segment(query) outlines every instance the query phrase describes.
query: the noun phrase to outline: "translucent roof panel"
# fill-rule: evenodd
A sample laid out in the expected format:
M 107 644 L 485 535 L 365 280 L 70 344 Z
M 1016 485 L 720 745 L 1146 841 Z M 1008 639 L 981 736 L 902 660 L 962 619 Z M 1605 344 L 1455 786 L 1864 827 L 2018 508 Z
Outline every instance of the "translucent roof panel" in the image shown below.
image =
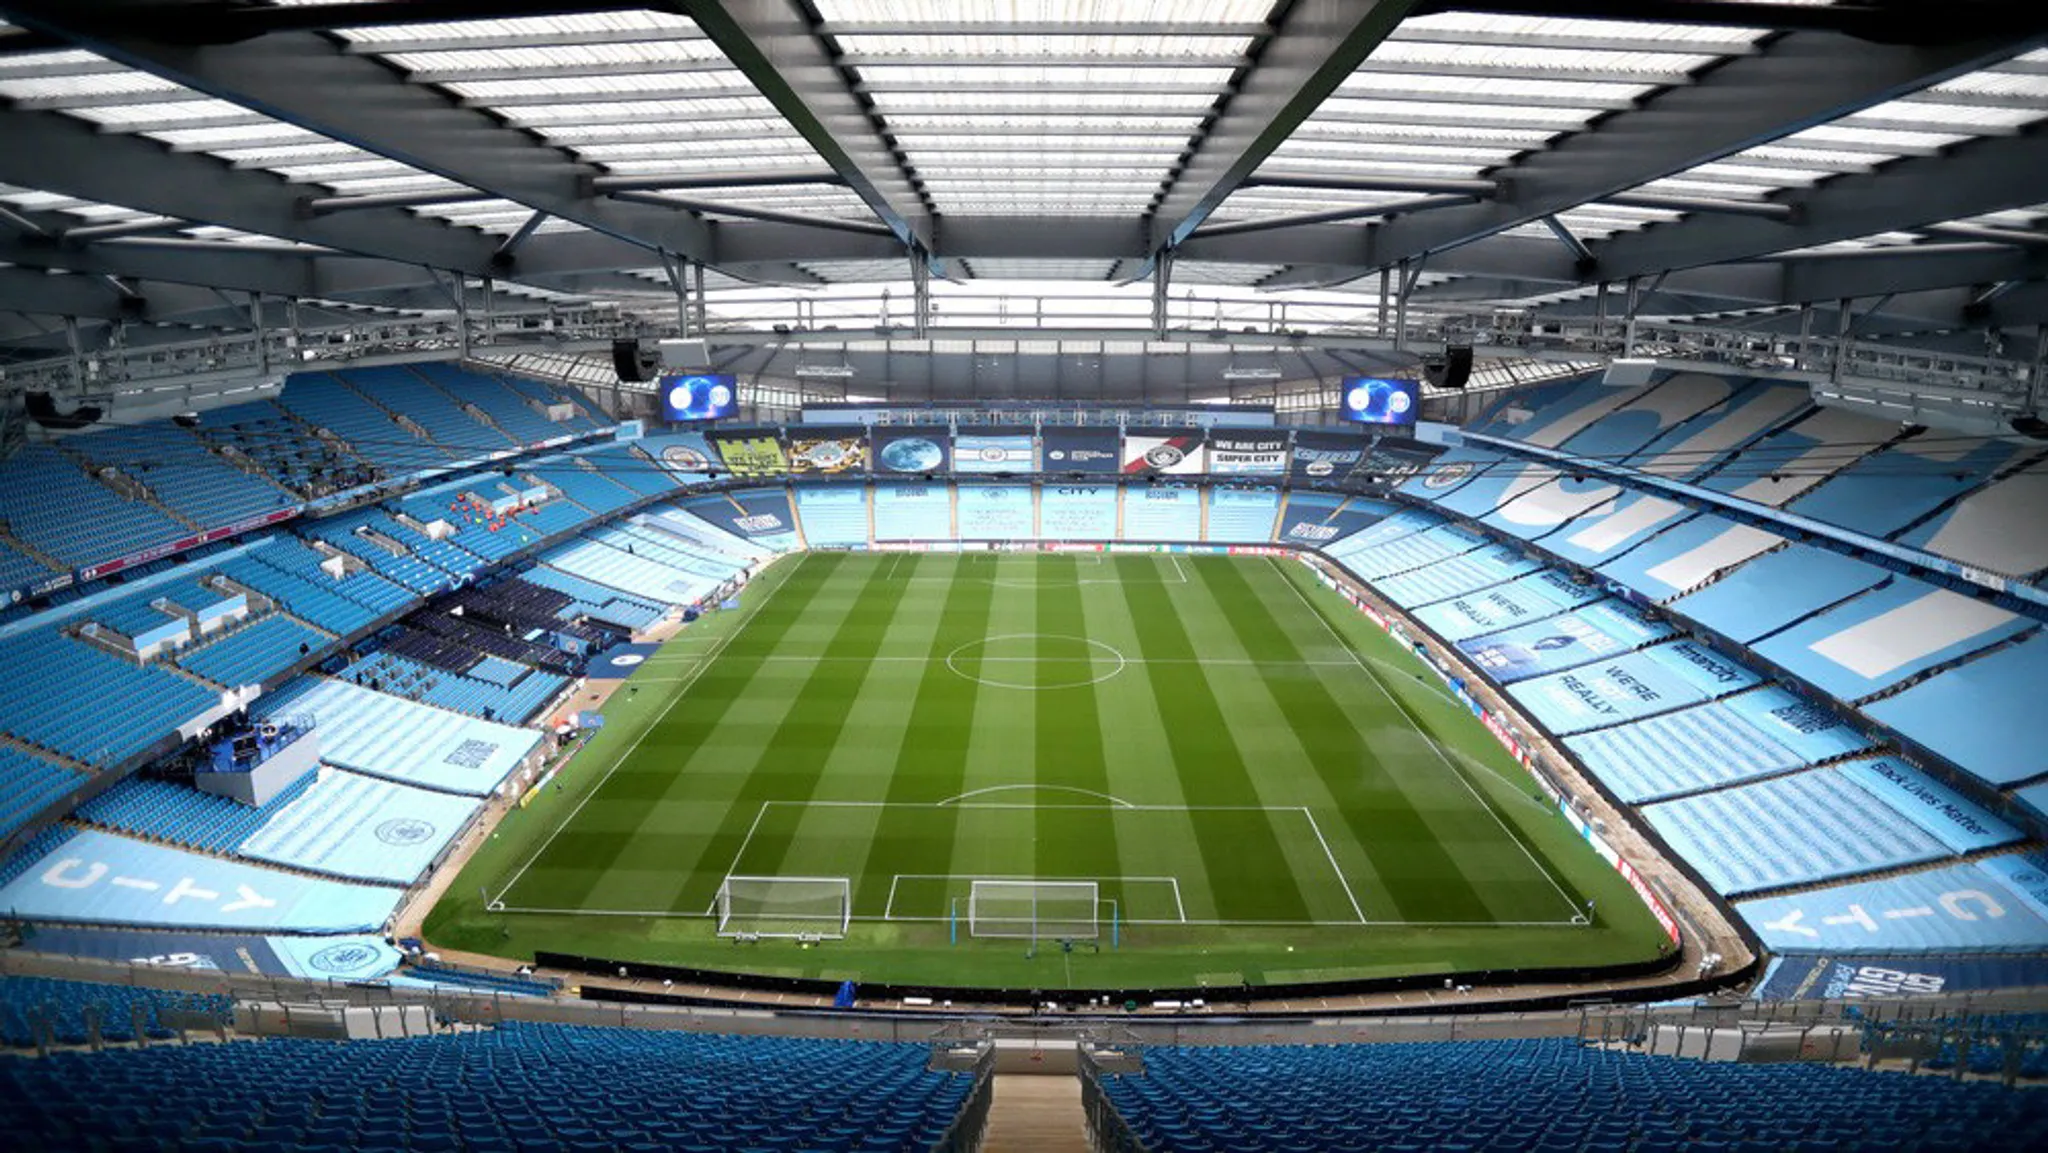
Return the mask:
M 1198 25 L 1224 22 L 1241 23 L 1264 21 L 1272 10 L 1271 0 L 1008 0 L 992 7 L 1003 21 L 1063 23 L 1125 22 Z M 963 12 L 973 10 L 955 0 L 816 0 L 816 8 L 826 22 L 845 23 L 962 22 Z M 994 19 L 976 12 L 979 19 Z
M 976 259 L 964 262 L 977 279 L 1027 279 L 1099 281 L 1108 279 L 1114 271 L 1115 261 L 1007 259 Z
M 700 35 L 692 22 L 674 14 L 648 10 L 500 19 L 348 29 L 340 33 L 347 41 L 396 51 L 424 45 L 513 44 L 532 42 L 551 44 L 603 43 L 623 38 Z

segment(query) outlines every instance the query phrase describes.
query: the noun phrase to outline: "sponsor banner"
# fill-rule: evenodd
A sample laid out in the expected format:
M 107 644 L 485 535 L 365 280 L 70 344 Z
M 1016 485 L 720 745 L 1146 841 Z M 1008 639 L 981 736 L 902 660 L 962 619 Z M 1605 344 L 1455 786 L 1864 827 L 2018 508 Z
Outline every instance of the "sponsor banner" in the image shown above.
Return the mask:
M 1849 958 L 1826 956 L 1796 956 L 1777 959 L 1753 995 L 1757 1000 L 1775 1001 L 1913 997 L 2048 985 L 2048 959 L 2008 957 L 1961 958 L 1892 955 Z
M 1028 485 L 976 485 L 962 483 L 957 490 L 957 535 L 963 540 L 1016 540 L 1035 536 L 1032 490 Z
M 631 675 L 652 656 L 658 651 L 659 646 L 652 644 L 627 644 L 614 647 L 592 661 L 587 675 L 593 678 L 612 679 L 621 679 Z
M 123 557 L 79 570 L 77 577 L 80 582 L 87 582 L 177 553 L 286 521 L 298 515 L 300 508 L 293 507 L 279 509 L 139 551 Z
M 906 426 L 902 427 L 879 427 L 873 430 L 875 471 L 879 473 L 903 475 L 947 472 L 949 465 L 949 433 L 944 426 Z
M 2048 920 L 2048 857 L 2039 852 L 1991 857 L 1982 862 L 1982 867 L 2040 916 Z
M 1207 471 L 1213 474 L 1238 475 L 1279 475 L 1287 471 L 1289 464 L 1287 434 L 1283 431 L 1257 432 L 1219 430 L 1210 431 L 1207 440 Z
M 1349 475 L 1361 462 L 1371 442 L 1363 435 L 1307 431 L 1296 432 L 1288 470 L 1293 479 L 1309 481 L 1335 481 Z
M 805 428 L 790 437 L 788 444 L 788 469 L 792 475 L 842 475 L 863 472 L 867 466 L 867 443 L 864 429 L 835 429 Z
M 1123 441 L 1120 471 L 1125 475 L 1177 475 L 1200 474 L 1206 470 L 1203 437 L 1198 430 L 1169 435 L 1144 435 L 1126 434 Z
M 378 937 L 358 935 L 296 938 L 206 935 L 171 932 L 94 930 L 54 927 L 36 929 L 24 947 L 30 951 L 164 968 L 315 979 L 368 980 L 381 977 L 399 966 L 400 952 Z
M 1034 439 L 1029 432 L 1013 433 L 961 432 L 953 438 L 952 467 L 955 472 L 963 474 L 1022 473 L 1037 471 L 1037 455 Z
M 1048 473 L 1080 473 L 1114 475 L 1119 471 L 1121 457 L 1118 431 L 1110 428 L 1043 428 L 1040 435 L 1042 450 L 1042 469 Z
M 402 892 L 399 888 L 326 881 L 87 830 L 59 843 L 0 891 L 0 904 L 24 920 L 130 924 L 151 927 L 320 933 L 379 931 L 395 909 Z
M 709 440 L 716 447 L 726 470 L 739 477 L 774 477 L 786 474 L 790 468 L 777 432 L 765 431 L 716 433 Z
M 1851 882 L 1789 896 L 1743 900 L 1734 906 L 1772 952 L 1816 954 L 1893 954 L 1905 952 L 2039 952 L 2048 935 L 2048 922 L 1990 871 L 1970 864 L 1952 866 L 1867 881 Z
M 651 452 L 662 467 L 671 471 L 687 473 L 706 473 L 720 468 L 718 455 L 702 433 L 688 432 L 662 436 L 642 447 Z
M 1841 772 L 1941 842 L 1948 850 L 1960 854 L 2023 840 L 2023 833 L 1972 801 L 1909 765 L 1888 756 L 1840 764 Z M 2024 858 L 2001 858 L 2021 864 Z
M 1608 601 L 1557 616 L 1458 642 L 1456 646 L 1478 669 L 1496 682 L 1505 684 L 1583 664 L 1669 636 L 1674 630 L 1622 602 Z
M 1442 447 L 1404 439 L 1379 438 L 1369 449 L 1359 467 L 1359 472 L 1381 478 L 1389 486 L 1400 484 L 1431 466 L 1444 451 Z
M 1561 736 L 1635 719 L 1699 702 L 1706 698 L 1683 679 L 1663 669 L 1643 653 L 1627 653 L 1601 663 L 1530 679 L 1511 685 L 1507 691 L 1530 717 L 1552 733 Z

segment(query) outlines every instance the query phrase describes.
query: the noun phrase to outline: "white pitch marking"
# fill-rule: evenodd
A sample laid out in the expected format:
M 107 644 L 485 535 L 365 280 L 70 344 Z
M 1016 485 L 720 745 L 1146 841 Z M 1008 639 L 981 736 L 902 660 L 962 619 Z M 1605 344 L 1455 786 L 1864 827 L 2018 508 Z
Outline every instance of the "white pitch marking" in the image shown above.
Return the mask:
M 1070 792 L 1094 797 L 1110 802 L 1112 806 L 1128 809 L 1139 808 L 1132 803 L 1111 795 L 1077 787 L 1035 784 L 1009 784 L 990 786 L 973 790 L 935 802 L 936 806 L 944 806 L 991 793 L 1020 790 L 1040 790 Z
M 1360 924 L 1370 924 L 1366 917 L 1341 868 L 1336 861 L 1330 846 L 1323 834 L 1313 813 L 1305 806 L 1298 809 L 1308 821 L 1313 833 L 1325 852 L 1326 857 L 1345 892 Z

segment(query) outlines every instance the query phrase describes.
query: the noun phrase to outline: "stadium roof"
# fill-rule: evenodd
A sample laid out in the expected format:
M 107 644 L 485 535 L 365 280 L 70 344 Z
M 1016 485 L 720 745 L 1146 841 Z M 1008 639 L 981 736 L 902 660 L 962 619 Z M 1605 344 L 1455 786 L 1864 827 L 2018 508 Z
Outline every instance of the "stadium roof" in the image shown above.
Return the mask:
M 2031 329 L 2048 320 L 2048 10 L 2032 0 L 1830 3 L 1805 0 L 706 0 L 637 4 L 488 0 L 34 0 L 0 7 L 0 347 L 7 358 L 46 357 L 126 321 L 126 342 L 260 324 L 260 297 L 289 297 L 337 318 L 446 311 L 456 279 L 490 282 L 494 307 L 511 310 L 596 298 L 657 309 L 701 267 L 713 321 L 767 329 L 800 294 L 825 309 L 895 283 L 922 300 L 930 281 L 1125 285 L 1236 305 L 1256 297 L 1367 308 L 1387 290 L 1419 310 L 1589 316 L 1626 285 L 1639 313 L 1931 341 Z

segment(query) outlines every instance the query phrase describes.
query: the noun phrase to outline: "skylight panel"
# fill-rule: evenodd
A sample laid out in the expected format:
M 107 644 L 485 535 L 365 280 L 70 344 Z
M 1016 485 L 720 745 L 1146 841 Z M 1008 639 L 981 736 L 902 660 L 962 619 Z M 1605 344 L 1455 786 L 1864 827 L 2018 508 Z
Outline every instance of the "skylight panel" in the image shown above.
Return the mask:
M 637 66 L 701 63 L 729 65 L 721 52 L 707 40 L 666 40 L 650 42 L 592 45 L 562 45 L 538 47 L 486 48 L 392 54 L 384 58 L 409 72 L 441 74 L 524 69 L 557 70 L 577 68 L 631 71 Z
M 1405 162 L 1453 165 L 1472 168 L 1491 167 L 1505 162 L 1514 155 L 1514 150 L 1414 143 L 1387 145 L 1365 143 L 1351 144 L 1317 141 L 1299 141 L 1290 139 L 1275 149 L 1270 162 L 1278 166 L 1282 157 L 1307 161 L 1348 162 L 1377 167 Z
M 1649 182 L 1640 186 L 1639 191 L 1650 193 L 1665 193 L 1677 195 L 1702 196 L 1712 198 L 1761 199 L 1778 189 L 1773 185 L 1753 185 L 1677 177 L 1672 177 Z
M 1271 11 L 1271 0 L 1006 0 L 996 9 L 1006 21 L 1055 23 L 1134 22 L 1170 24 L 1256 23 L 1264 21 Z M 961 22 L 963 10 L 973 12 L 955 0 L 817 0 L 817 7 L 823 20 L 842 23 Z
M 696 32 L 694 23 L 681 16 L 650 10 L 533 17 L 519 17 L 423 24 L 362 27 L 342 30 L 339 35 L 352 42 L 369 45 L 403 42 L 476 40 L 485 41 L 524 38 L 574 38 L 595 33 L 618 33 L 641 32 L 669 35 Z
M 745 83 L 738 72 L 729 70 L 701 72 L 616 74 L 601 77 L 543 78 L 478 81 L 452 81 L 442 85 L 459 96 L 482 102 L 508 98 L 555 96 L 585 101 L 598 100 L 609 94 L 636 92 L 723 92 Z
M 463 185 L 432 174 L 416 174 L 328 180 L 320 182 L 338 194 L 351 195 L 363 195 L 383 193 L 455 191 L 463 189 Z
M 1182 34 L 1147 36 L 1117 35 L 1024 35 L 1002 32 L 999 25 L 977 25 L 972 35 L 948 34 L 839 35 L 835 38 L 845 54 L 859 58 L 859 64 L 887 63 L 892 56 L 986 58 L 1030 64 L 1035 57 L 1098 57 L 1170 62 L 1179 59 L 1243 56 L 1253 43 L 1249 37 Z
M 79 76 L 11 76 L 0 72 L 0 97 L 27 102 L 60 98 L 76 98 L 129 97 L 146 94 L 163 94 L 167 101 L 193 92 L 179 84 L 139 71 L 125 70 L 116 72 Z
M 275 146 L 287 146 L 283 142 L 329 143 L 324 138 L 313 132 L 277 122 L 260 120 L 256 123 L 208 128 L 177 129 L 148 132 L 149 136 L 180 150 L 214 150 L 258 143 Z
M 1668 83 L 1715 62 L 1721 57 L 1709 54 L 1652 53 L 1580 48 L 1423 43 L 1392 40 L 1382 43 L 1369 58 L 1373 65 L 1393 70 L 1407 68 L 1423 73 L 1435 68 L 1449 69 L 1462 76 L 1485 68 L 1534 74 L 1540 80 L 1542 72 L 1612 75 L 1618 81 L 1641 76 L 1644 83 Z
M 1330 123 L 1347 122 L 1374 125 L 1401 123 L 1424 126 L 1446 121 L 1461 126 L 1504 124 L 1517 126 L 1538 125 L 1564 130 L 1579 130 L 1607 110 L 1595 103 L 1563 107 L 1541 107 L 1530 105 L 1498 104 L 1481 109 L 1447 100 L 1413 100 L 1340 95 L 1334 95 L 1321 105 L 1309 123 Z
M 552 142 L 577 147 L 596 142 L 667 141 L 690 139 L 712 141 L 734 138 L 773 137 L 794 132 L 787 122 L 776 118 L 707 119 L 657 119 L 610 125 L 540 123 L 535 129 Z
M 1028 132 L 1123 135 L 1174 135 L 1185 141 L 1201 127 L 1203 117 L 1196 114 L 1168 116 L 1157 115 L 1063 114 L 1038 112 L 1022 125 L 1013 115 L 984 113 L 936 114 L 898 111 L 889 115 L 889 125 L 898 134 L 924 132 L 963 132 L 979 134 L 1008 135 L 1022 129 Z
M 586 100 L 568 100 L 558 103 L 524 105 L 505 110 L 503 114 L 514 123 L 530 125 L 639 123 L 675 119 L 691 119 L 734 115 L 771 116 L 774 112 L 765 99 L 754 95 L 721 95 L 701 98 L 678 98 L 641 102 L 594 102 Z
M 257 125 L 275 128 L 278 122 L 229 102 L 215 99 L 192 99 L 157 103 L 80 108 L 69 110 L 68 115 L 123 131 L 146 131 L 148 126 L 204 120 L 210 126 Z
M 1150 87 L 1197 88 L 1221 91 L 1233 75 L 1230 68 L 1201 68 L 1183 67 L 1131 68 L 1107 62 L 1104 66 L 1035 64 L 1021 62 L 984 65 L 863 65 L 861 71 L 870 88 L 880 92 L 892 85 L 942 86 L 959 90 L 1006 90 L 1012 87 L 1085 86 L 1113 89 L 1142 89 Z
M 1388 92 L 1428 94 L 1452 103 L 1477 97 L 1495 97 L 1534 101 L 1551 101 L 1595 107 L 1622 107 L 1653 90 L 1653 85 L 1635 84 L 1429 75 L 1425 74 L 1359 72 L 1347 77 L 1338 90 L 1338 95 L 1366 97 Z
M 1110 260 L 1078 260 L 977 258 L 968 262 L 977 278 L 1016 279 L 1106 280 L 1113 272 L 1115 262 Z
M 792 154 L 773 154 L 767 155 L 712 151 L 698 156 L 687 156 L 621 159 L 607 162 L 606 168 L 623 175 L 659 175 L 668 173 L 719 172 L 742 170 L 781 170 L 791 167 Z
M 1465 33 L 1480 37 L 1541 39 L 1561 42 L 1614 40 L 1677 44 L 1700 43 L 1754 42 L 1767 34 L 1766 29 L 1665 24 L 1616 20 L 1498 15 L 1476 12 L 1446 12 L 1408 18 L 1398 27 L 1397 37 L 1420 33 L 1444 34 Z
M 1859 114 L 1869 119 L 1923 124 L 1932 132 L 1950 131 L 1966 136 L 1976 135 L 1975 130 L 1988 129 L 2017 128 L 2048 116 L 2048 98 L 2044 98 L 2038 106 L 2008 107 L 1937 102 L 1913 99 L 1909 97 L 1870 108 Z
M 1797 169 L 1786 167 L 1767 167 L 1746 165 L 1732 161 L 1720 161 L 1697 166 L 1678 175 L 1690 179 L 1724 181 L 1775 187 L 1786 187 L 1813 184 L 1834 174 L 1824 169 Z
M 1298 171 L 1353 175 L 1376 173 L 1394 176 L 1460 178 L 1476 177 L 1484 166 L 1476 164 L 1412 162 L 1364 156 L 1354 159 L 1298 153 L 1276 153 L 1262 166 L 1261 171 Z
M 1037 120 L 1041 113 L 1053 115 L 1077 115 L 1096 112 L 1114 115 L 1130 112 L 1140 119 L 1179 113 L 1200 116 L 1212 107 L 1216 95 L 1169 92 L 1045 92 L 1021 88 L 1000 92 L 879 91 L 873 94 L 876 103 L 894 123 L 897 111 L 986 113 L 1004 117 L 1013 123 L 1023 115 Z
M 790 160 L 814 159 L 816 155 L 810 144 L 798 136 L 783 137 L 737 138 L 718 140 L 690 139 L 635 143 L 582 146 L 577 149 L 578 155 L 587 160 L 608 164 L 641 160 L 680 159 L 714 159 L 718 157 L 778 157 Z

